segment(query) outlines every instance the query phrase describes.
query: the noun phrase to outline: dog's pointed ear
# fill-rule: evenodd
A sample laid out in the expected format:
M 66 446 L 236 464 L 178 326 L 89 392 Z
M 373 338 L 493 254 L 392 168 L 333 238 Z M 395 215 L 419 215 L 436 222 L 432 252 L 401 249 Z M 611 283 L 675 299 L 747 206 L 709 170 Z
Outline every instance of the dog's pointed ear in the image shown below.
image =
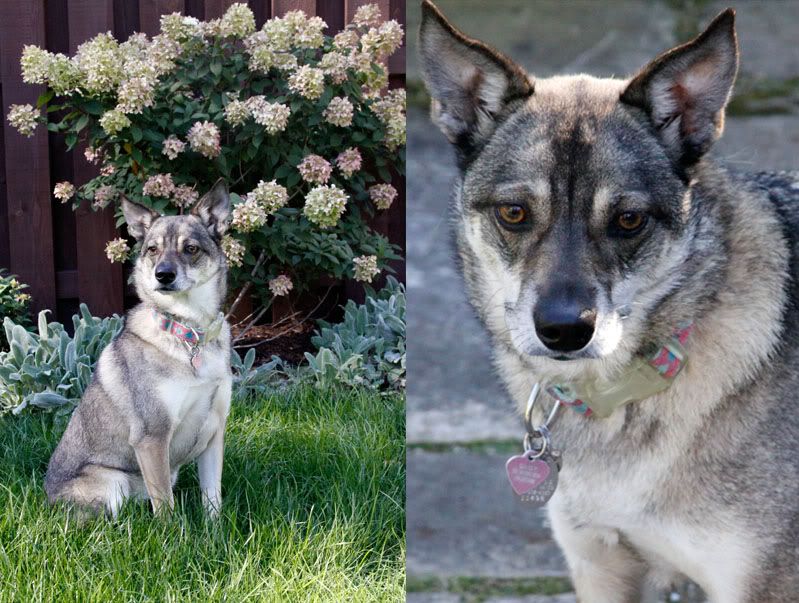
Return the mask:
M 729 99 L 738 69 L 738 49 L 735 28 L 735 10 L 727 9 L 716 17 L 704 32 L 692 41 L 662 54 L 635 76 L 620 97 L 622 102 L 643 109 L 657 129 L 671 157 L 686 167 L 696 163 L 723 131 L 724 111 Z
M 432 98 L 432 119 L 454 145 L 467 155 L 490 137 L 502 116 L 502 112 L 513 102 L 530 96 L 533 92 L 533 84 L 528 74 L 511 60 L 482 42 L 469 38 L 451 24 L 431 1 L 424 0 L 422 4 L 422 20 L 419 35 L 419 44 L 423 77 Z
M 143 240 L 144 236 L 151 225 L 160 214 L 140 204 L 131 201 L 125 196 L 121 194 L 121 208 L 126 221 L 129 234 L 139 241 Z
M 230 215 L 230 199 L 227 184 L 224 179 L 220 178 L 214 185 L 194 206 L 191 211 L 191 214 L 197 216 L 203 223 L 214 238 L 218 240 L 224 235 L 228 228 L 228 219 Z

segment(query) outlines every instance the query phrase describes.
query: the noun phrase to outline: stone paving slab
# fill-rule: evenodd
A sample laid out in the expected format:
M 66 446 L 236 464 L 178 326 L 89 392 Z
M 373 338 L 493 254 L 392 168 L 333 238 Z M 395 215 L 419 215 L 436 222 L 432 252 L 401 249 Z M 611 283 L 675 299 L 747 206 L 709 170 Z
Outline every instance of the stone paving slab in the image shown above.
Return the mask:
M 504 468 L 507 455 L 478 453 L 462 450 L 441 454 L 412 449 L 407 453 L 407 570 L 409 576 L 483 576 L 501 578 L 529 578 L 543 576 L 567 576 L 567 571 L 561 554 L 551 537 L 544 510 L 524 506 L 515 499 L 505 477 Z

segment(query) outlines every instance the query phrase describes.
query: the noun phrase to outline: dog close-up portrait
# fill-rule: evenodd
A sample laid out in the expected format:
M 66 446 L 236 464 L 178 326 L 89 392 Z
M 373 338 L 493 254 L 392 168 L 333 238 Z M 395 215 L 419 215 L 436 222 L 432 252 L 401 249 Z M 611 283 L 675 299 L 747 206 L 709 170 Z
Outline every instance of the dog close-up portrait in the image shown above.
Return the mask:
M 799 421 L 789 408 L 799 383 L 797 290 L 799 206 L 799 174 L 717 157 L 711 151 L 725 130 L 733 131 L 737 124 L 724 119 L 747 48 L 739 52 L 737 29 L 747 16 L 722 6 L 698 19 L 696 31 L 663 47 L 629 76 L 599 77 L 579 72 L 589 55 L 577 57 L 575 71 L 537 76 L 534 31 L 523 46 L 523 18 L 558 23 L 552 3 L 530 3 L 513 10 L 481 12 L 470 3 L 423 1 L 418 22 L 418 73 L 429 96 L 430 118 L 454 149 L 455 171 L 411 172 L 411 182 L 450 177 L 450 202 L 441 220 L 449 223 L 466 296 L 489 339 L 469 338 L 470 344 L 491 350 L 494 369 L 525 421 L 516 430 L 520 443 L 505 467 L 503 491 L 474 497 L 489 506 L 505 505 L 503 494 L 521 499 L 503 519 L 483 510 L 499 538 L 538 521 L 535 508 L 546 505 L 547 521 L 536 533 L 541 540 L 549 527 L 565 560 L 570 585 L 581 603 L 617 603 L 650 600 L 652 589 L 678 587 L 688 579 L 713 603 L 793 602 L 799 595 Z M 454 526 L 434 527 L 414 501 L 414 466 L 445 471 L 443 458 L 421 450 L 409 462 L 409 573 L 439 566 L 423 551 L 438 529 L 455 535 Z M 493 576 L 524 576 L 526 550 L 528 576 L 557 567 L 558 554 L 542 547 L 520 549 Z M 517 42 L 531 63 L 523 65 L 481 40 L 481 21 L 497 41 L 506 22 L 506 48 Z M 460 437 L 445 435 L 459 428 L 450 424 L 437 433 L 443 441 L 464 442 L 470 420 L 453 407 L 452 419 L 462 422 Z M 481 490 L 473 471 L 488 464 L 479 447 L 464 452 L 471 461 L 470 491 Z M 411 153 L 439 144 L 410 124 Z M 461 352 L 440 361 L 454 383 Z M 429 410 L 419 401 L 419 413 L 447 422 L 445 409 Z M 466 380 L 492 368 L 471 363 Z M 621 37 L 607 36 L 593 56 L 600 54 Z M 480 526 L 463 523 L 462 530 L 481 539 Z M 798 8 L 792 3 L 775 3 L 794 19 Z M 656 6 L 647 18 L 655 24 L 665 14 Z M 458 547 L 470 547 L 469 538 L 458 533 Z M 468 19 L 473 29 L 461 31 L 457 23 Z M 409 438 L 415 406 L 411 396 Z M 460 490 L 448 492 L 456 505 Z

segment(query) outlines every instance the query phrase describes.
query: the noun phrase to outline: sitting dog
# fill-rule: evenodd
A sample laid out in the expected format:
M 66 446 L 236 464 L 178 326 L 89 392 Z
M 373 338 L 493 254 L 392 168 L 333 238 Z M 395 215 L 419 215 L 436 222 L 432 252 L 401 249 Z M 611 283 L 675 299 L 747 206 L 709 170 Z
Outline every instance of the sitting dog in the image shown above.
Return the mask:
M 433 119 L 455 147 L 460 173 L 450 214 L 469 298 L 491 336 L 499 373 L 513 398 L 522 406 L 538 383 L 541 393 L 530 424 L 541 426 L 555 406 L 549 432 L 533 427 L 528 468 L 523 457 L 515 457 L 511 483 L 520 495 L 529 484 L 540 484 L 545 497 L 555 537 L 564 553 L 581 603 L 636 603 L 647 578 L 661 585 L 685 575 L 700 585 L 714 603 L 785 603 L 799 598 L 799 416 L 792 408 L 799 386 L 799 183 L 798 174 L 732 173 L 705 155 L 722 132 L 725 111 L 739 65 L 733 10 L 722 12 L 697 39 L 662 54 L 631 79 L 600 79 L 584 75 L 536 79 L 502 54 L 456 30 L 430 1 L 424 0 L 419 44 L 424 78 L 433 100 Z M 562 453 L 543 467 L 551 447 Z M 558 487 L 549 476 L 560 467 Z
M 230 210 L 227 188 L 221 179 L 196 205 L 189 215 L 160 217 L 147 208 L 123 198 L 122 207 L 130 232 L 142 245 L 135 267 L 132 279 L 141 303 L 129 312 L 122 332 L 104 349 L 96 365 L 93 378 L 49 462 L 44 485 L 50 502 L 63 501 L 92 512 L 105 511 L 115 517 L 127 497 L 149 498 L 155 512 L 174 508 L 173 488 L 180 467 L 196 458 L 204 506 L 212 516 L 220 510 L 224 433 L 231 398 L 230 331 L 219 310 L 226 296 L 226 259 L 220 245 Z

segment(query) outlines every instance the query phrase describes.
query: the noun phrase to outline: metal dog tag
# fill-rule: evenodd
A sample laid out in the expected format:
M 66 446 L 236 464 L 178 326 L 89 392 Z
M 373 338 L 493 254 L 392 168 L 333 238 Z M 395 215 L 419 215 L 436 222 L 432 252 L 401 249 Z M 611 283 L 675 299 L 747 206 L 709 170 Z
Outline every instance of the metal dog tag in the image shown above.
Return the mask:
M 521 501 L 537 507 L 544 506 L 552 496 L 557 488 L 559 468 L 556 460 L 551 455 L 546 454 L 536 457 L 536 451 L 528 450 L 522 454 L 511 457 L 506 463 L 506 472 L 512 488 L 514 492 Z

